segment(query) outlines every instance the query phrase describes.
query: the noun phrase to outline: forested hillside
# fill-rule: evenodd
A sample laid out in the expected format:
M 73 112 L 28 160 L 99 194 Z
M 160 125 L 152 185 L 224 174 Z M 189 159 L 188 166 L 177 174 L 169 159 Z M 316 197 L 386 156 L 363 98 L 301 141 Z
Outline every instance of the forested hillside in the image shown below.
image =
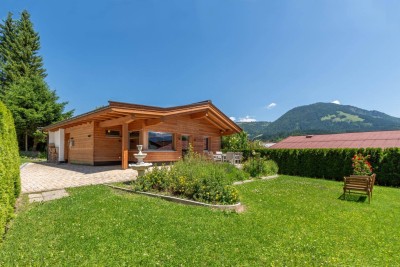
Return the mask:
M 314 104 L 297 107 L 287 112 L 278 119 L 272 123 L 259 121 L 261 122 L 238 123 L 240 127 L 249 133 L 250 137 L 254 137 L 262 133 L 261 140 L 277 140 L 292 135 L 317 134 L 339 133 L 350 132 L 370 131 L 393 130 L 400 130 L 400 118 L 393 117 L 378 111 L 370 111 L 347 105 L 340 105 L 329 103 L 316 103 Z

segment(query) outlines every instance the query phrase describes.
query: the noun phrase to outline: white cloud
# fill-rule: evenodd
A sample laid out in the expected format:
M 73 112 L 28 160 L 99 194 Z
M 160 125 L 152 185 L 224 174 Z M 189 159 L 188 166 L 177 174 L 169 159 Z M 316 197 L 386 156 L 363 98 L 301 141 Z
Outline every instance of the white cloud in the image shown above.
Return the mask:
M 277 105 L 277 104 L 273 102 L 266 106 L 267 109 L 272 109 L 276 107 Z
M 341 104 L 339 100 L 335 100 L 330 103 L 341 105 L 339 104 Z
M 251 117 L 247 115 L 248 116 L 246 116 L 243 118 L 239 118 L 239 122 L 255 122 L 256 120 L 256 119 Z
M 236 121 L 236 117 L 232 117 L 234 116 L 230 117 L 229 117 L 232 121 Z

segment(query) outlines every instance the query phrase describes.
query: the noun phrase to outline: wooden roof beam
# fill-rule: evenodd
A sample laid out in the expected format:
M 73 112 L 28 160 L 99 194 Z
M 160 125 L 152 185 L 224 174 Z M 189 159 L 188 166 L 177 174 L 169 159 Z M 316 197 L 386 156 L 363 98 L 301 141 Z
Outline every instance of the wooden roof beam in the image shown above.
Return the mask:
M 195 113 L 190 115 L 191 119 L 200 119 L 204 118 L 208 116 L 208 111 L 202 111 L 204 112 Z
M 221 128 L 225 130 L 227 129 L 231 129 L 232 127 L 227 123 L 223 120 L 222 120 L 217 117 L 213 115 L 215 114 L 209 114 L 208 117 L 209 118 L 219 125 L 220 125 Z
M 125 124 L 129 123 L 135 120 L 136 116 L 131 114 L 120 118 L 108 120 L 104 121 L 99 123 L 99 127 L 105 128 L 103 127 L 110 127 Z
M 158 118 L 154 119 L 147 119 L 144 121 L 144 125 L 147 126 L 156 125 L 164 122 L 164 118 Z
M 225 131 L 224 127 L 223 127 L 208 117 L 205 117 L 206 120 L 213 125 L 222 132 L 226 132 Z

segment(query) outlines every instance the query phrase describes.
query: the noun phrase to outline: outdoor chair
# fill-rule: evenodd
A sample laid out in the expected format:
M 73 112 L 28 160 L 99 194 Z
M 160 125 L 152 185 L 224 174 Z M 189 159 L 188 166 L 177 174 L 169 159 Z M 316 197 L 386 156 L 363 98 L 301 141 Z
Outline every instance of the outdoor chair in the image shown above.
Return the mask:
M 227 152 L 226 155 L 226 162 L 228 162 L 232 164 L 236 163 L 235 162 L 235 153 L 233 152 Z
M 213 154 L 213 160 L 218 162 L 222 162 L 222 155 L 215 154 L 214 156 Z
M 236 152 L 234 156 L 234 163 L 236 164 L 240 164 L 243 158 L 243 152 Z

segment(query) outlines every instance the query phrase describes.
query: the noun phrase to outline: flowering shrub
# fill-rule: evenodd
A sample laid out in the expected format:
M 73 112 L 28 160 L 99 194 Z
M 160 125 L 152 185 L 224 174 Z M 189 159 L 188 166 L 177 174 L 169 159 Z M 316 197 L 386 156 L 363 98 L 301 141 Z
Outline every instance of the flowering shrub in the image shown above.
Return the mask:
M 278 167 L 277 163 L 272 160 L 267 160 L 264 158 L 260 157 L 260 154 L 253 151 L 252 153 L 253 157 L 248 159 L 244 164 L 243 166 L 243 170 L 250 174 L 250 176 L 255 177 L 265 176 L 277 174 L 278 172 Z
M 158 167 L 154 167 L 152 171 L 147 172 L 144 176 L 139 177 L 133 184 L 134 189 L 138 191 L 154 191 L 165 192 L 172 195 L 181 196 L 198 201 L 217 204 L 231 204 L 239 202 L 239 195 L 237 189 L 230 185 L 235 181 L 248 179 L 249 175 L 229 164 L 221 164 L 213 162 L 198 154 L 192 152 L 186 156 L 184 160 L 179 161 L 169 168 L 164 166 Z
M 371 165 L 368 160 L 370 158 L 369 154 L 368 156 L 364 156 L 361 154 L 356 154 L 352 159 L 353 165 L 352 163 L 353 170 L 353 174 L 356 175 L 371 175 L 373 171 L 373 169 Z

